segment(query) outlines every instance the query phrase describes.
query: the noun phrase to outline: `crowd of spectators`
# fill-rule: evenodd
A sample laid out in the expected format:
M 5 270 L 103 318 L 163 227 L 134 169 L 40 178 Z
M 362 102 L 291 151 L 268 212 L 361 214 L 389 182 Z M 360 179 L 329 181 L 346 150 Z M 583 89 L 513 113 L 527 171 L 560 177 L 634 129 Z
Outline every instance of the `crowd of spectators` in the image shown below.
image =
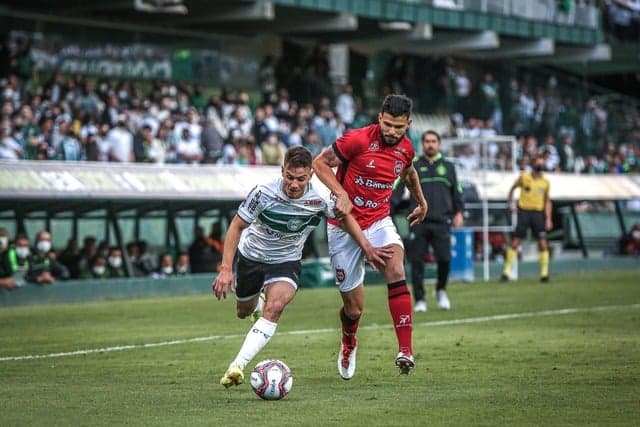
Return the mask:
M 303 145 L 316 154 L 347 130 L 376 120 L 349 83 L 342 85 L 334 94 L 329 80 L 327 64 L 319 50 L 302 68 L 293 67 L 284 84 L 283 60 L 265 56 L 257 76 L 258 95 L 251 97 L 249 91 L 223 88 L 219 94 L 199 85 L 160 81 L 142 82 L 53 73 L 41 82 L 37 79 L 27 39 L 11 46 L 2 38 L 0 48 L 0 159 L 5 161 L 36 160 L 202 164 L 258 165 L 281 165 L 287 147 Z M 503 89 L 492 72 L 467 72 L 468 64 L 446 57 L 436 82 L 438 111 L 450 116 L 451 126 L 447 136 L 470 138 L 512 134 L 517 136 L 516 154 L 511 152 L 511 145 L 490 145 L 490 168 L 512 170 L 514 165 L 524 171 L 537 151 L 545 152 L 547 171 L 586 173 L 640 173 L 640 115 L 636 107 L 614 112 L 598 97 L 587 97 L 583 103 L 568 95 L 553 75 L 542 84 L 531 84 L 515 78 Z M 50 247 L 51 237 L 45 230 L 38 234 L 32 244 L 24 234 L 4 243 L 3 257 L 11 256 L 11 268 L 18 268 L 27 281 L 44 284 L 66 279 L 136 276 L 155 277 L 215 270 L 220 256 L 222 238 L 218 223 L 207 236 L 202 228 L 196 228 L 192 245 L 184 253 L 148 255 L 144 242 L 129 242 L 124 255 L 121 249 L 85 237 L 82 248 L 73 239 L 58 253 Z M 409 93 L 417 91 L 421 86 L 409 78 L 407 56 L 399 55 L 392 58 L 379 90 L 382 96 L 391 91 Z M 458 153 L 461 167 L 476 168 L 477 151 L 471 144 Z M 0 231 L 0 247 L 6 240 Z M 616 132 L 610 132 L 615 119 Z
M 603 27 L 620 40 L 631 41 L 636 41 L 640 40 L 640 0 L 597 0 L 602 11 L 603 21 Z
M 469 79 L 462 66 L 454 66 L 454 61 L 450 60 L 440 81 L 444 89 L 446 110 L 452 111 L 450 128 L 446 136 L 469 139 L 478 138 L 490 138 L 505 133 L 517 136 L 516 153 L 512 153 L 510 145 L 490 144 L 488 168 L 500 170 L 512 170 L 514 161 L 520 170 L 527 169 L 536 152 L 541 151 L 546 155 L 546 170 L 550 172 L 595 173 L 640 173 L 640 111 L 631 105 L 620 110 L 608 108 L 596 97 L 587 98 L 581 106 L 569 94 L 564 94 L 555 77 L 551 75 L 545 84 L 534 86 L 534 96 L 530 94 L 529 85 L 512 78 L 506 95 L 511 108 L 504 110 L 501 106 L 500 88 L 491 72 L 485 73 L 479 83 Z M 472 170 L 478 166 L 478 150 L 471 145 L 456 152 L 463 166 L 468 158 L 467 167 Z M 468 99 L 474 92 L 477 96 L 472 100 Z
M 0 87 L 0 159 L 133 162 L 199 164 L 280 165 L 287 147 L 303 144 L 315 154 L 329 145 L 347 129 L 367 124 L 372 120 L 350 84 L 342 85 L 334 95 L 328 82 L 328 69 L 320 51 L 316 51 L 303 70 L 309 77 L 283 77 L 282 66 L 286 61 L 266 56 L 256 76 L 259 93 L 252 100 L 248 91 L 223 88 L 220 93 L 208 96 L 202 86 L 158 81 L 147 83 L 122 81 L 78 75 L 66 76 L 54 71 L 42 85 L 33 80 L 34 64 L 30 61 L 28 41 L 22 41 L 11 50 L 5 41 L 1 48 Z M 486 72 L 477 80 L 467 72 L 465 64 L 446 57 L 437 84 L 439 110 L 451 116 L 452 129 L 449 136 L 484 137 L 507 133 L 519 136 L 516 162 L 525 166 L 534 148 L 548 150 L 547 170 L 592 173 L 624 173 L 638 170 L 640 138 L 640 116 L 637 109 L 627 109 L 625 115 L 616 115 L 619 140 L 612 140 L 610 112 L 595 98 L 588 98 L 581 106 L 563 91 L 553 75 L 542 85 L 530 85 L 513 78 L 508 88 L 501 88 L 491 72 Z M 408 76 L 406 55 L 397 55 L 390 60 L 381 92 L 397 91 L 410 93 L 417 89 Z M 495 151 L 495 168 L 510 169 L 513 155 L 505 148 Z M 299 97 L 287 89 L 309 86 Z M 506 95 L 508 110 L 501 107 Z
M 218 270 L 222 252 L 222 231 L 219 222 L 213 222 L 210 235 L 205 235 L 202 227 L 198 226 L 194 231 L 194 239 L 186 251 L 178 251 L 174 254 L 164 250 L 158 254 L 152 254 L 145 240 L 127 242 L 124 253 L 119 246 L 110 245 L 105 241 L 98 242 L 94 236 L 84 236 L 81 247 L 75 238 L 69 239 L 65 248 L 53 248 L 51 232 L 45 230 L 38 231 L 32 243 L 26 234 L 19 233 L 13 239 L 6 228 L 0 228 L 0 288 L 14 290 L 26 284 L 46 285 L 65 280 L 102 279 L 134 277 L 145 277 L 154 279 L 185 275 L 193 273 L 212 273 Z

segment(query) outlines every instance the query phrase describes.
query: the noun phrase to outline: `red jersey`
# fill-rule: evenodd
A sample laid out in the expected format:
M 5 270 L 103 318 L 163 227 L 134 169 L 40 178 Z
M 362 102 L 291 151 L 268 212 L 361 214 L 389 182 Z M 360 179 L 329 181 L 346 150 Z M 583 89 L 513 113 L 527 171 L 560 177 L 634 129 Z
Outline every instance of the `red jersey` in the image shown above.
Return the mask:
M 348 194 L 353 205 L 353 209 L 351 213 L 363 230 L 375 222 L 384 218 L 390 214 L 390 200 L 395 181 L 406 168 L 411 166 L 415 153 L 411 140 L 405 136 L 394 146 L 384 144 L 379 123 L 365 127 L 349 131 L 335 141 L 332 147 L 335 153 L 342 162 L 337 170 L 336 177 Z M 338 225 L 337 220 L 327 219 L 331 224 Z

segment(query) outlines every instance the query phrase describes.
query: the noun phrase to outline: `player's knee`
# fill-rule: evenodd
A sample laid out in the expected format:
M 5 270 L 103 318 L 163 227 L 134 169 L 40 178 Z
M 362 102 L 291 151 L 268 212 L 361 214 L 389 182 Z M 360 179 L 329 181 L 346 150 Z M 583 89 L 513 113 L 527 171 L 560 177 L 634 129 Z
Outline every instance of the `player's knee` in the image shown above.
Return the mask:
M 356 320 L 360 318 L 362 314 L 362 307 L 355 306 L 351 307 L 347 307 L 345 306 L 344 310 L 345 316 L 351 320 Z
M 245 307 L 236 307 L 236 314 L 238 318 L 243 319 L 244 319 L 249 316 L 252 312 L 253 311 Z
M 284 310 L 286 303 L 278 300 L 269 301 L 264 308 L 263 312 L 263 316 L 269 320 L 274 321 L 278 319 Z
M 393 282 L 398 280 L 404 277 L 404 267 L 402 263 L 394 263 L 387 266 L 385 270 L 385 275 L 388 282 Z

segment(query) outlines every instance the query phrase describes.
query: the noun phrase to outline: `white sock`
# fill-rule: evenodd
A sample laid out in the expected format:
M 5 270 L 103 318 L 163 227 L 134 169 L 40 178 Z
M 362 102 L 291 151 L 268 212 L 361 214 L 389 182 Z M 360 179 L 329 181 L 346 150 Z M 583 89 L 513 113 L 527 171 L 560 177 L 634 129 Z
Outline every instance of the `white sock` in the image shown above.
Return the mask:
M 261 294 L 258 299 L 256 305 L 253 312 L 260 312 L 262 311 L 264 307 L 264 303 L 263 294 Z
M 277 324 L 265 319 L 262 317 L 255 322 L 246 336 L 238 354 L 232 364 L 243 370 L 246 366 L 267 344 L 275 332 Z

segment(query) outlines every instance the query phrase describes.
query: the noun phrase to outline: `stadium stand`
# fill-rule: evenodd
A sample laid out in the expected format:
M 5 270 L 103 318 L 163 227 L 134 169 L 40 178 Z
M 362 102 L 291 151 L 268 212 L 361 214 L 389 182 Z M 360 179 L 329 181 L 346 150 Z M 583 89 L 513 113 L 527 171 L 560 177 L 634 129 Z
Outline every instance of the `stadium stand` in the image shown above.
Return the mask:
M 388 1 L 279 1 L 217 2 L 216 14 L 207 13 L 205 1 L 137 2 L 105 8 L 93 0 L 77 11 L 64 2 L 52 7 L 34 0 L 4 2 L 0 17 L 8 31 L 0 45 L 0 222 L 17 232 L 33 234 L 29 220 L 53 227 L 63 214 L 99 226 L 101 239 L 117 244 L 123 252 L 128 241 L 144 238 L 144 228 L 135 217 L 161 217 L 160 223 L 171 227 L 151 248 L 155 252 L 185 250 L 199 221 L 226 221 L 246 188 L 235 185 L 233 195 L 212 194 L 178 197 L 162 193 L 150 199 L 126 199 L 122 193 L 87 194 L 72 185 L 88 185 L 73 174 L 102 170 L 116 177 L 126 167 L 135 175 L 151 169 L 193 177 L 184 182 L 195 183 L 203 172 L 234 170 L 229 182 L 249 182 L 254 166 L 278 165 L 283 148 L 301 144 L 316 153 L 350 128 L 373 122 L 381 96 L 392 91 L 406 93 L 416 99 L 411 136 L 416 143 L 424 129 L 435 129 L 446 137 L 483 138 L 504 134 L 517 136 L 516 164 L 523 170 L 534 151 L 548 152 L 548 171 L 590 175 L 625 175 L 619 182 L 630 190 L 602 208 L 605 216 L 622 225 L 600 237 L 592 233 L 588 212 L 577 223 L 574 211 L 568 211 L 564 245 L 575 245 L 576 224 L 585 223 L 583 242 L 601 249 L 626 231 L 628 223 L 619 219 L 638 210 L 637 175 L 640 170 L 640 108 L 636 90 L 612 90 L 617 79 L 637 84 L 629 70 L 637 70 L 639 60 L 619 55 L 633 38 L 637 22 L 636 2 L 622 1 Z M 85 232 L 76 226 L 54 233 L 55 248 L 60 251 L 70 235 L 81 240 Z M 77 193 L 51 199 L 49 194 L 28 192 L 42 185 L 49 191 L 68 187 Z M 606 189 L 599 197 L 560 197 L 560 202 L 606 202 Z M 45 179 L 23 182 L 14 178 L 33 173 Z M 620 34 L 621 12 L 631 29 Z M 604 79 L 606 65 L 621 78 Z M 496 162 L 497 172 L 511 171 L 511 165 Z M 120 214 L 132 220 L 118 232 Z M 180 215 L 188 216 L 189 226 L 180 226 Z M 105 37 L 104 29 L 125 30 Z M 492 196 L 495 201 L 504 200 L 505 192 Z M 143 180 L 129 186 L 149 184 Z

